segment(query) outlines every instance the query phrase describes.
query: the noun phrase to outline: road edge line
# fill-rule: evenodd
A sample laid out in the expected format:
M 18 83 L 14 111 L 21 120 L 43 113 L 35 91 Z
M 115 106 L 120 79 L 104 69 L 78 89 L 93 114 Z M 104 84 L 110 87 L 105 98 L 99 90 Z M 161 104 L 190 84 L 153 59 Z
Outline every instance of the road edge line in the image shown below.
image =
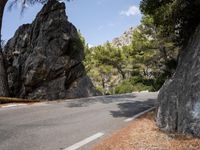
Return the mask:
M 101 132 L 99 132 L 83 140 L 68 147 L 62 150 L 75 150 L 93 141 L 99 138 L 105 134 Z
M 157 107 L 152 107 L 142 112 L 137 114 L 134 116 L 130 118 L 125 119 L 124 122 L 129 122 L 141 116 L 150 111 L 151 111 Z

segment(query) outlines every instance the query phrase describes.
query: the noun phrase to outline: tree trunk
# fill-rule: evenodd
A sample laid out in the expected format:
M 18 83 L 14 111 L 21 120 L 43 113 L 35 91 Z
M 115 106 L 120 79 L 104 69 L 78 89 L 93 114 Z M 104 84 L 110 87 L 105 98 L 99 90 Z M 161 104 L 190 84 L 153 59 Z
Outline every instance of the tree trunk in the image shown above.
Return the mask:
M 126 76 L 124 72 L 121 68 L 120 66 L 116 66 L 117 69 L 120 74 L 121 74 L 122 78 L 122 79 L 126 79 Z
M 5 62 L 2 50 L 2 47 L 0 43 L 0 97 L 1 96 L 9 96 L 9 90 L 8 86 L 7 73 L 5 66 Z M 1 43 L 2 38 L 1 40 L 1 31 L 2 27 L 3 15 L 5 6 L 7 2 L 7 0 L 0 0 L 0 41 Z

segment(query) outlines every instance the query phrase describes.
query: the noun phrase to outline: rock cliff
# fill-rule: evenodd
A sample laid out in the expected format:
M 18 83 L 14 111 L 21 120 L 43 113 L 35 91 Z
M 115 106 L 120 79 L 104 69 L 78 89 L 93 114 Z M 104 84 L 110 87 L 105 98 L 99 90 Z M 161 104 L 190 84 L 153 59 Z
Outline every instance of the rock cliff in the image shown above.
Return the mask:
M 126 31 L 119 37 L 113 39 L 111 43 L 112 46 L 116 47 L 120 47 L 127 46 L 131 45 L 133 38 L 133 32 L 135 28 L 132 27 L 130 28 Z
M 164 84 L 159 93 L 158 100 L 159 102 L 157 112 L 157 125 L 163 130 L 174 132 L 184 133 L 188 134 L 192 134 L 196 136 L 200 136 L 200 24 L 196 30 L 194 34 L 191 38 L 186 48 L 182 50 L 176 71 L 172 79 L 171 79 Z
M 84 56 L 83 47 L 76 29 L 69 21 L 65 13 L 65 4 L 54 0 L 47 3 L 38 14 L 32 24 L 22 25 L 16 32 L 13 38 L 9 40 L 5 47 L 4 53 L 8 63 L 7 66 L 9 86 L 12 96 L 33 99 L 46 99 L 53 100 L 51 99 L 71 98 L 92 96 L 100 94 L 95 89 L 91 81 L 86 74 L 85 69 L 82 63 Z

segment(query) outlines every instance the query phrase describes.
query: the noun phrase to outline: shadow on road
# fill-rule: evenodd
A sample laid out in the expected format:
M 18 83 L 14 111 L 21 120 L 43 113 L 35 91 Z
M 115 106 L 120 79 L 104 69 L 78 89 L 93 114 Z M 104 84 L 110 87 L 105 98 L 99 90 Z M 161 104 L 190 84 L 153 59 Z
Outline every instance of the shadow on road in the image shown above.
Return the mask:
M 132 100 L 137 96 L 133 94 L 127 94 L 125 95 L 118 95 L 106 96 L 102 96 L 89 98 L 85 98 L 77 100 L 75 100 L 67 104 L 67 107 L 87 107 L 87 106 L 98 102 L 106 104 L 117 102 L 126 101 L 130 101 Z
M 143 111 L 147 110 L 147 109 L 152 107 L 155 106 L 155 99 L 149 99 L 146 101 L 142 101 L 128 102 L 120 103 L 118 104 L 119 110 L 117 111 L 110 111 L 111 115 L 116 118 L 117 117 L 132 117 L 137 114 Z

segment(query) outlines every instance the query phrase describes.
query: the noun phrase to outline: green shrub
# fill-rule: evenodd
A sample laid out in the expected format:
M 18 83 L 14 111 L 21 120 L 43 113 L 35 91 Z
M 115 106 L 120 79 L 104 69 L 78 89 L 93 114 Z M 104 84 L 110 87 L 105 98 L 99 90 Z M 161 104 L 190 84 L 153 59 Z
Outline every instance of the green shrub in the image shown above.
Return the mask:
M 114 92 L 116 94 L 128 93 L 132 92 L 133 87 L 131 83 L 127 80 L 124 80 L 119 86 L 115 87 Z
M 150 91 L 154 91 L 153 84 L 153 79 L 144 79 L 140 76 L 134 76 L 130 78 L 126 80 L 125 80 L 114 89 L 114 94 L 130 93 L 136 91 L 146 91 L 146 90 Z

